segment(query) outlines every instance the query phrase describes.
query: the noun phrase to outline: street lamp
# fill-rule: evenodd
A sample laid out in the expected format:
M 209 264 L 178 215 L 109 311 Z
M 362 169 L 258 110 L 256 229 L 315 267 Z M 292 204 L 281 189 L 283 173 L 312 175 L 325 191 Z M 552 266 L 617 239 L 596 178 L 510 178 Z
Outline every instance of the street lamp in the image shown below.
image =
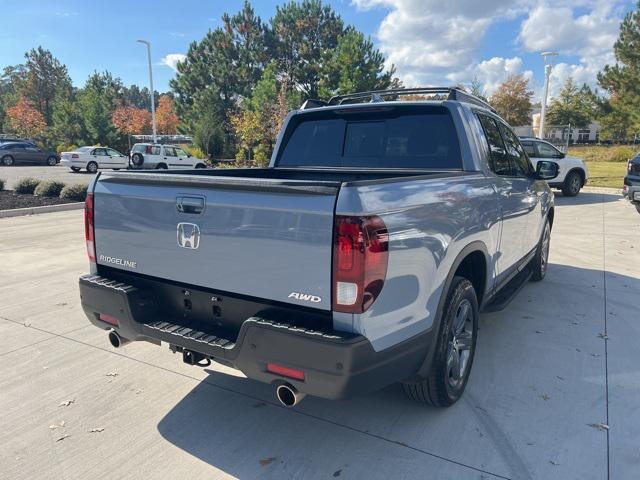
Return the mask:
M 151 51 L 151 45 L 149 41 L 143 40 L 137 40 L 137 42 L 141 43 L 146 45 L 147 49 L 148 57 L 149 79 L 150 84 L 151 106 L 152 121 L 153 139 L 153 143 L 157 143 L 156 117 L 155 116 L 155 105 L 154 92 L 152 72 Z
M 538 137 L 540 138 L 544 138 L 544 134 L 545 118 L 547 101 L 549 85 L 550 76 L 555 58 L 559 54 L 555 52 L 544 52 L 540 54 L 543 56 L 545 68 L 545 75 L 544 94 L 543 94 L 539 128 Z

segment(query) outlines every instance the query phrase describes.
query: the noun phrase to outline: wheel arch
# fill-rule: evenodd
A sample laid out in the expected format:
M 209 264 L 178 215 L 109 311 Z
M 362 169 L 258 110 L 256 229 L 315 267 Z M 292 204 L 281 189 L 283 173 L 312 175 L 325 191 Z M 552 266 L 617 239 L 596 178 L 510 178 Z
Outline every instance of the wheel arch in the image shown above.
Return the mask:
M 454 277 L 461 273 L 465 276 L 468 275 L 475 278 L 468 278 L 474 286 L 478 300 L 478 309 L 481 310 L 483 300 L 486 296 L 486 290 L 488 283 L 488 278 L 490 261 L 490 257 L 486 245 L 481 241 L 473 241 L 464 247 L 458 254 L 452 264 L 445 280 L 436 312 L 436 316 L 432 328 L 436 329 L 435 335 L 431 338 L 435 339 L 429 347 L 427 354 L 423 363 L 417 373 L 418 378 L 424 377 L 430 368 L 441 327 L 441 320 L 447 295 L 453 281 Z M 481 273 L 477 272 L 476 268 L 482 269 Z

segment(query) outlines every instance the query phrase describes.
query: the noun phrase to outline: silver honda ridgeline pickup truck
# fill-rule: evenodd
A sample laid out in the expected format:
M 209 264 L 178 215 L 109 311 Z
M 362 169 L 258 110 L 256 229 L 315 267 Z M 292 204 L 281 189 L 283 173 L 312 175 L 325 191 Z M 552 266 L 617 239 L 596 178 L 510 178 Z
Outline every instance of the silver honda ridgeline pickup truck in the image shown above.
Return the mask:
M 501 309 L 529 279 L 540 280 L 545 276 L 554 211 L 554 197 L 545 180 L 556 178 L 558 164 L 540 160 L 535 171 L 514 132 L 486 103 L 455 88 L 421 88 L 345 95 L 325 101 L 311 100 L 288 115 L 268 168 L 145 172 L 100 172 L 89 187 L 85 215 L 87 247 L 91 273 L 80 278 L 82 306 L 91 323 L 107 331 L 110 342 L 116 348 L 132 341 L 164 342 L 188 364 L 207 366 L 212 360 L 237 368 L 250 378 L 273 385 L 280 402 L 291 407 L 307 394 L 330 399 L 342 398 L 401 382 L 408 397 L 437 406 L 450 406 L 462 396 L 473 364 L 480 311 Z M 422 100 L 398 101 L 405 93 Z

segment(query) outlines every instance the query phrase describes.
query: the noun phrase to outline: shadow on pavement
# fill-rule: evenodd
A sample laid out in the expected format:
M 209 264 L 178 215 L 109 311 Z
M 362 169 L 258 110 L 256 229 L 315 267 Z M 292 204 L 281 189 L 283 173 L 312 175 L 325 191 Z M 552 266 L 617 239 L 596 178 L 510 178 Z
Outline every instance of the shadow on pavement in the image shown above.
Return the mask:
M 562 194 L 562 192 L 554 191 L 555 199 L 555 204 L 560 206 L 567 205 L 587 205 L 611 202 L 617 201 L 623 198 L 621 194 L 592 192 L 581 191 L 576 197 L 567 197 Z
M 604 378 L 594 383 L 594 372 L 605 372 L 591 355 L 592 349 L 577 353 L 576 344 L 601 345 L 596 335 L 603 327 L 602 311 L 578 317 L 585 330 L 578 330 L 564 302 L 579 303 L 586 296 L 601 301 L 603 271 L 551 264 L 546 281 L 529 284 L 503 312 L 482 315 L 474 370 L 464 398 L 450 409 L 435 409 L 406 399 L 399 385 L 392 385 L 380 391 L 343 401 L 331 401 L 309 397 L 292 410 L 279 406 L 272 386 L 213 370 L 206 370 L 209 375 L 167 413 L 157 426 L 160 434 L 174 445 L 205 462 L 235 477 L 252 478 L 267 474 L 263 462 L 281 462 L 269 475 L 298 473 L 298 478 L 309 476 L 326 478 L 344 467 L 335 453 L 337 446 L 355 463 L 367 460 L 358 457 L 362 444 L 375 444 L 389 455 L 419 456 L 431 468 L 436 464 L 445 478 L 456 478 L 462 472 L 470 478 L 493 478 L 488 472 L 515 478 L 543 478 L 547 468 L 556 468 L 549 460 L 549 451 L 563 451 L 565 473 L 584 471 L 604 463 L 600 437 L 586 425 L 582 417 L 604 411 Z M 530 383 L 558 382 L 557 362 L 577 369 L 570 383 L 564 378 L 564 401 L 551 410 L 541 395 L 531 393 Z M 611 298 L 621 289 L 640 293 L 640 279 L 607 272 Z M 554 328 L 577 332 L 584 337 L 567 340 L 564 334 L 548 337 L 546 348 L 542 329 L 550 333 Z M 518 362 L 512 362 L 513 338 L 519 339 Z M 566 436 L 580 437 L 580 431 L 586 439 L 566 444 L 562 439 Z M 371 464 L 368 477 L 380 477 L 380 472 Z M 544 445 L 543 453 L 530 445 Z M 586 358 L 576 361 L 577 354 Z

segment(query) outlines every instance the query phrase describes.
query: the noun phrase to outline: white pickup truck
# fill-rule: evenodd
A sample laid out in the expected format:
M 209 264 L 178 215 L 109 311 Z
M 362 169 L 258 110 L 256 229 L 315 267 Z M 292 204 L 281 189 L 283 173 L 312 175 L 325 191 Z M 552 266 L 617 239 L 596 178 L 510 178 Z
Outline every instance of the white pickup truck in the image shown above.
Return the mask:
M 137 143 L 132 147 L 131 154 L 131 168 L 138 169 L 178 169 L 207 168 L 204 160 L 193 157 L 180 146 L 145 143 Z

